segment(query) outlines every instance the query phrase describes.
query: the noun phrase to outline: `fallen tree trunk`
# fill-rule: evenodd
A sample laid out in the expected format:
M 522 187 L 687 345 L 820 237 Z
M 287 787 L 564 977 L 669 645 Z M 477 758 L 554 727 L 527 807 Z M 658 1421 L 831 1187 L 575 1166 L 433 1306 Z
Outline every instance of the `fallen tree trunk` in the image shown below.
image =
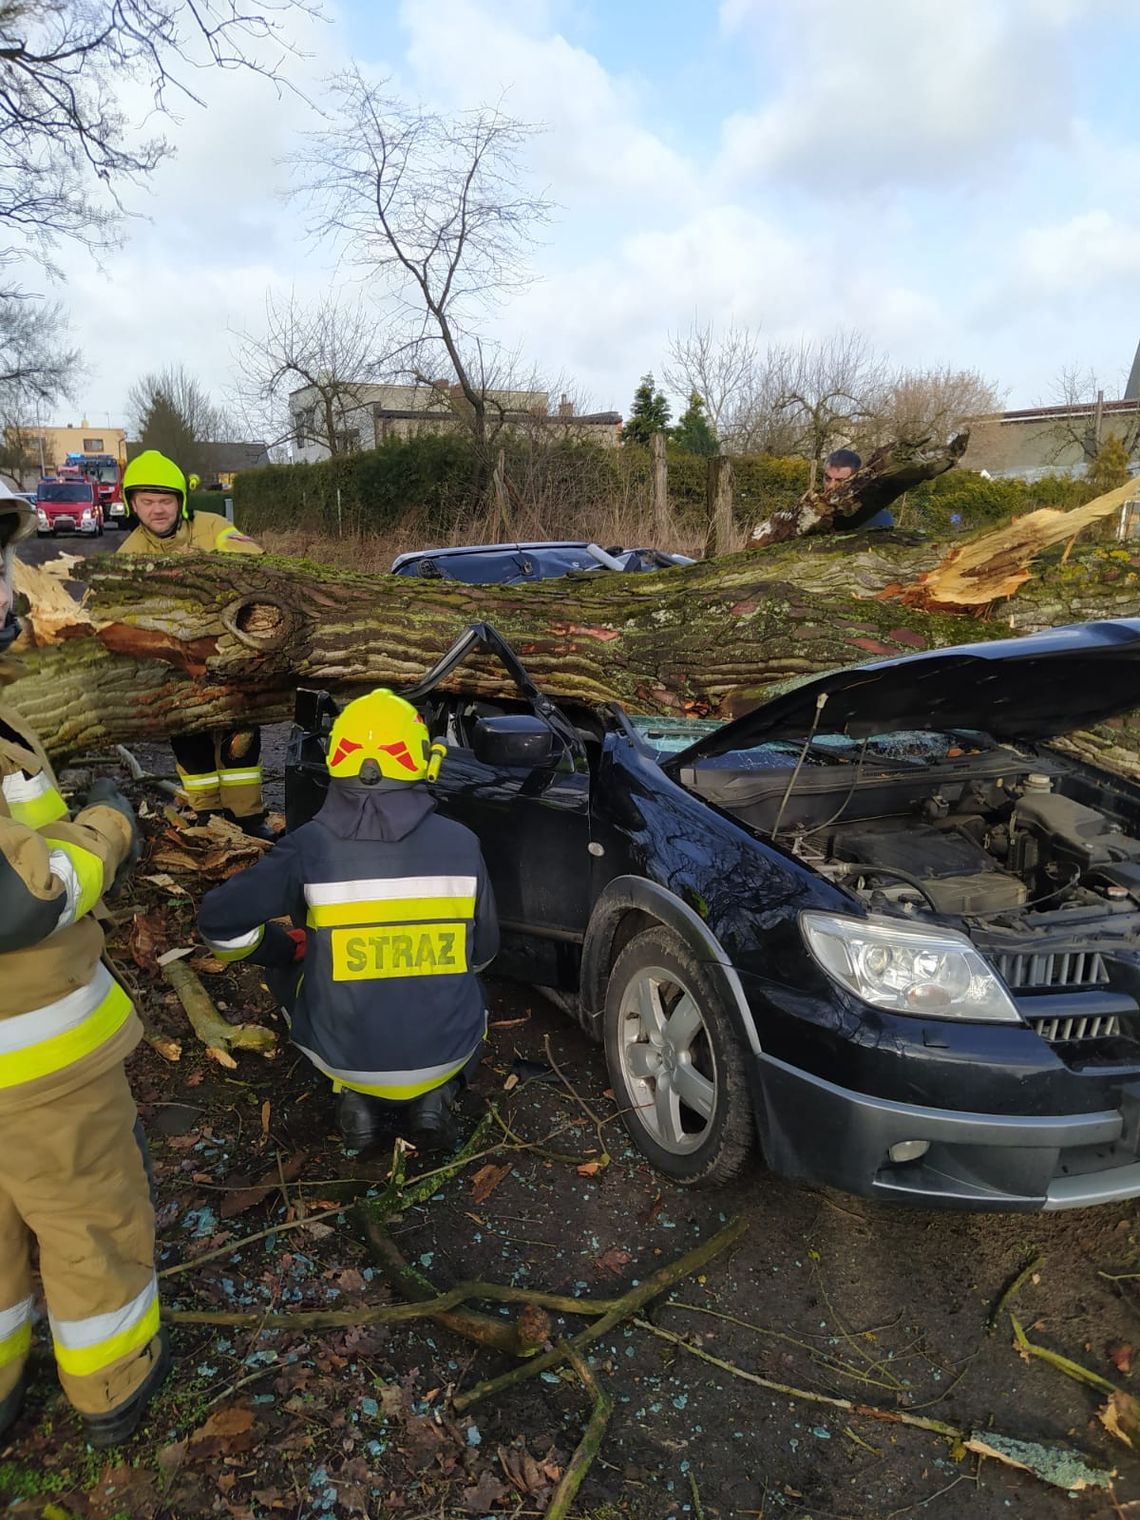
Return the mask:
M 297 685 L 323 686 L 341 692 L 414 683 L 470 621 L 490 621 L 512 642 L 537 682 L 554 698 L 592 702 L 618 699 L 635 712 L 730 716 L 756 703 L 773 684 L 857 660 L 896 655 L 1096 617 L 1131 616 L 1138 608 L 1136 568 L 1125 550 L 1088 546 L 1024 579 L 1038 549 L 1070 538 L 1079 527 L 1117 511 L 1119 491 L 1073 513 L 1043 512 L 963 545 L 940 546 L 873 534 L 860 539 L 820 536 L 650 575 L 593 575 L 522 586 L 466 586 L 454 582 L 361 576 L 301 562 L 221 556 L 153 562 L 107 556 L 83 567 L 92 592 L 90 607 L 58 645 L 30 650 L 18 664 L 7 693 L 59 756 L 104 744 L 215 727 L 241 717 L 268 720 L 289 717 Z M 1136 745 L 1130 732 L 1101 735 L 1096 757 L 1133 774 Z M 503 691 L 502 672 L 492 662 L 464 666 L 463 686 L 476 695 Z M 1018 583 L 1013 601 L 996 600 L 1010 579 Z

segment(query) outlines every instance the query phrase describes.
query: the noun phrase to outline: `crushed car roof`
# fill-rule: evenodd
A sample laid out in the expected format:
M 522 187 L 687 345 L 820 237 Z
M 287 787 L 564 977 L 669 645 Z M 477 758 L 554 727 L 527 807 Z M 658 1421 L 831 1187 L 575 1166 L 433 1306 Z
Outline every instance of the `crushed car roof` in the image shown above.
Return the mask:
M 844 733 L 857 738 L 901 730 L 978 730 L 1004 742 L 1042 740 L 1084 728 L 1140 706 L 1140 619 L 1124 619 L 1067 626 L 1022 637 L 935 650 L 844 668 L 808 680 L 776 696 L 670 758 L 669 769 L 776 739 L 801 739 L 810 731 L 820 696 L 825 698 L 818 725 L 819 733 Z

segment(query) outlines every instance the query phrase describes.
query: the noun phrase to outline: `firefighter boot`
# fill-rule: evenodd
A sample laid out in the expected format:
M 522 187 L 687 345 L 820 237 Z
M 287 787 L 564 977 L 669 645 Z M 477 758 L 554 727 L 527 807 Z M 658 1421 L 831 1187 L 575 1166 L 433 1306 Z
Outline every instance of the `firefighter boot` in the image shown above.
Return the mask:
M 345 1087 L 339 1094 L 337 1104 L 337 1125 L 347 1149 L 362 1150 L 375 1143 L 383 1136 L 386 1116 L 383 1104 L 370 1096 Z
M 229 815 L 245 835 L 271 843 L 277 841 L 278 835 L 268 824 L 264 813 L 244 816 Z
M 136 1431 L 151 1400 L 164 1382 L 170 1367 L 171 1357 L 168 1331 L 163 1327 L 159 1332 L 159 1345 L 151 1367 L 143 1381 L 130 1397 L 116 1408 L 105 1413 L 80 1415 L 86 1437 L 92 1448 L 103 1449 L 117 1446 L 128 1440 Z
M 463 1084 L 456 1078 L 432 1089 L 407 1103 L 401 1122 L 401 1129 L 416 1148 L 425 1153 L 443 1153 L 453 1149 L 459 1138 L 459 1128 L 452 1109 Z

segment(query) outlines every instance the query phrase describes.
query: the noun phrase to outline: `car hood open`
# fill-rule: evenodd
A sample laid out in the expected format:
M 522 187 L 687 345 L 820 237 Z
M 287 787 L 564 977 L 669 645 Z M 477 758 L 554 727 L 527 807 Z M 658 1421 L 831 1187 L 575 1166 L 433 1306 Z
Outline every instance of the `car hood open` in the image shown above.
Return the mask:
M 959 646 L 839 669 L 786 690 L 668 760 L 668 769 L 778 739 L 802 739 L 810 729 L 820 695 L 827 696 L 817 728 L 820 733 L 846 733 L 855 739 L 900 730 L 978 730 L 1002 742 L 1046 739 L 1084 728 L 1140 706 L 1140 620 L 1121 619 L 1063 627 L 1019 638 Z

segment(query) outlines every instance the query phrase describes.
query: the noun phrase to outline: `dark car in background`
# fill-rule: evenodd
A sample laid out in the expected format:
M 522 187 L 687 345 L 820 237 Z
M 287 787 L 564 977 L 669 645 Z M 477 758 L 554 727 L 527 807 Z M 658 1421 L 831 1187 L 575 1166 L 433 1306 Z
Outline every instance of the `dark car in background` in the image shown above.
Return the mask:
M 44 479 L 39 482 L 36 494 L 37 532 L 41 538 L 65 531 L 100 537 L 104 531 L 104 517 L 96 483 L 83 479 Z
M 1050 747 L 1049 741 L 1140 705 L 1140 621 L 1117 620 L 849 667 L 802 683 L 732 722 L 634 717 L 616 706 L 551 702 L 494 629 L 475 624 L 408 695 L 449 750 L 436 790 L 440 808 L 478 833 L 502 914 L 503 948 L 493 970 L 545 990 L 603 1044 L 614 1094 L 634 1142 L 661 1171 L 682 1184 L 723 1181 L 739 1172 L 756 1140 L 771 1170 L 887 1200 L 970 1209 L 1061 1209 L 1140 1196 L 1140 788 Z M 336 706 L 326 693 L 300 692 L 285 776 L 289 827 L 313 816 L 327 783 L 323 750 Z M 456 669 L 470 653 L 491 651 L 513 695 L 489 702 L 454 692 Z
M 648 548 L 628 549 L 617 547 L 606 549 L 585 541 L 546 541 L 429 549 L 402 554 L 391 565 L 392 574 L 454 580 L 468 584 L 509 584 L 555 578 L 584 571 L 651 572 L 693 562 L 689 557 Z

